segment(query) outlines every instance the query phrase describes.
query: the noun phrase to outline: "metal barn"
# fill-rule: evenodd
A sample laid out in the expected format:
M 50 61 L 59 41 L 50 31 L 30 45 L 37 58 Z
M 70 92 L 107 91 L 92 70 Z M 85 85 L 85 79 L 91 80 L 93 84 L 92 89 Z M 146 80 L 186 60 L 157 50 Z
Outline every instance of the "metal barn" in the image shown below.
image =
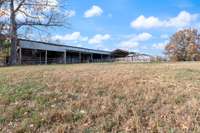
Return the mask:
M 89 49 L 85 48 L 71 46 L 65 45 L 61 45 L 36 41 L 32 41 L 28 40 L 20 39 L 18 43 L 18 60 L 19 64 L 63 64 L 80 63 L 99 62 L 104 62 L 111 61 L 111 52 L 107 51 Z
M 18 64 L 65 64 L 82 63 L 103 62 L 150 62 L 155 58 L 149 55 L 131 52 L 126 51 L 119 49 L 117 49 L 113 51 L 109 51 L 97 50 L 85 48 L 71 46 L 67 45 L 63 45 L 38 41 L 20 39 L 18 40 L 17 49 L 17 58 Z

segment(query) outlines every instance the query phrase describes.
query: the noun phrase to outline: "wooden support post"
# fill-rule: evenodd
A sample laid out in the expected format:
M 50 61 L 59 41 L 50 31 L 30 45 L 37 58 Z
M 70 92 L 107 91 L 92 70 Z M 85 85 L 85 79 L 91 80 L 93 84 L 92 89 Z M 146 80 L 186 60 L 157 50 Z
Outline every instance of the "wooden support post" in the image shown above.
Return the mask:
M 73 62 L 73 57 L 74 56 L 70 55 L 70 64 L 74 63 Z
M 64 53 L 64 64 L 66 64 L 66 50 Z
M 108 61 L 111 62 L 111 56 L 109 54 L 108 59 Z
M 103 55 L 101 53 L 101 62 L 103 62 Z
M 91 62 L 93 62 L 93 54 L 91 54 Z
M 19 63 L 21 66 L 22 62 L 22 48 L 20 48 L 19 51 Z
M 81 63 L 82 57 L 81 56 L 81 52 L 79 52 L 79 63 Z
M 104 61 L 108 62 L 110 59 L 109 60 L 110 57 L 106 55 L 106 60 Z
M 45 64 L 48 64 L 48 53 L 46 49 L 45 54 Z
M 40 53 L 40 65 L 42 64 L 41 61 L 42 59 L 41 54 L 41 50 Z

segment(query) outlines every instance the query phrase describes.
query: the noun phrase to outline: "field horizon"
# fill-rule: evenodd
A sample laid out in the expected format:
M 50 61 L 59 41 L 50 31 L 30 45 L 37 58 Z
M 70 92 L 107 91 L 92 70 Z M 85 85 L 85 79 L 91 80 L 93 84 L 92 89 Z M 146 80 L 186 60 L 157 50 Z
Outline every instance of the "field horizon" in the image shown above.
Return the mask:
M 178 63 L 110 63 L 59 65 L 48 65 L 5 67 L 0 68 L 0 132 L 16 132 L 20 133 L 27 132 L 50 132 L 54 133 L 77 132 L 91 133 L 96 132 L 168 132 L 200 132 L 200 62 L 182 62 Z

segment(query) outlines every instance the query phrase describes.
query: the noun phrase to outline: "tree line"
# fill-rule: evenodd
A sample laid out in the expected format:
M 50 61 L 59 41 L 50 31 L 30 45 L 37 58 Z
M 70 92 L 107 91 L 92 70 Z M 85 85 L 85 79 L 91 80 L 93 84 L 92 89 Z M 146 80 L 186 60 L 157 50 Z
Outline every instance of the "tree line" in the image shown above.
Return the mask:
M 191 29 L 187 29 L 181 30 L 177 32 L 173 35 L 171 37 L 169 42 L 166 46 L 165 49 L 165 53 L 171 61 L 200 61 L 200 35 L 197 29 L 195 29 L 189 28 Z

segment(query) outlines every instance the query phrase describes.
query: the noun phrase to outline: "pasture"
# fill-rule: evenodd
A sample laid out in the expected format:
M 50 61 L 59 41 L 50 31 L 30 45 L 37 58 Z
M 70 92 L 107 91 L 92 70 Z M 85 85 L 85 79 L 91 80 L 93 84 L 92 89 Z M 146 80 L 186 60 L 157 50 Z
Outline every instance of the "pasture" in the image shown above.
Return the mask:
M 0 68 L 0 132 L 42 132 L 62 133 L 67 132 L 82 132 L 87 133 L 100 132 L 156 132 L 200 132 L 200 63 L 187 62 L 185 63 L 141 64 L 128 64 L 124 63 L 92 64 L 62 65 L 38 66 L 27 66 Z

